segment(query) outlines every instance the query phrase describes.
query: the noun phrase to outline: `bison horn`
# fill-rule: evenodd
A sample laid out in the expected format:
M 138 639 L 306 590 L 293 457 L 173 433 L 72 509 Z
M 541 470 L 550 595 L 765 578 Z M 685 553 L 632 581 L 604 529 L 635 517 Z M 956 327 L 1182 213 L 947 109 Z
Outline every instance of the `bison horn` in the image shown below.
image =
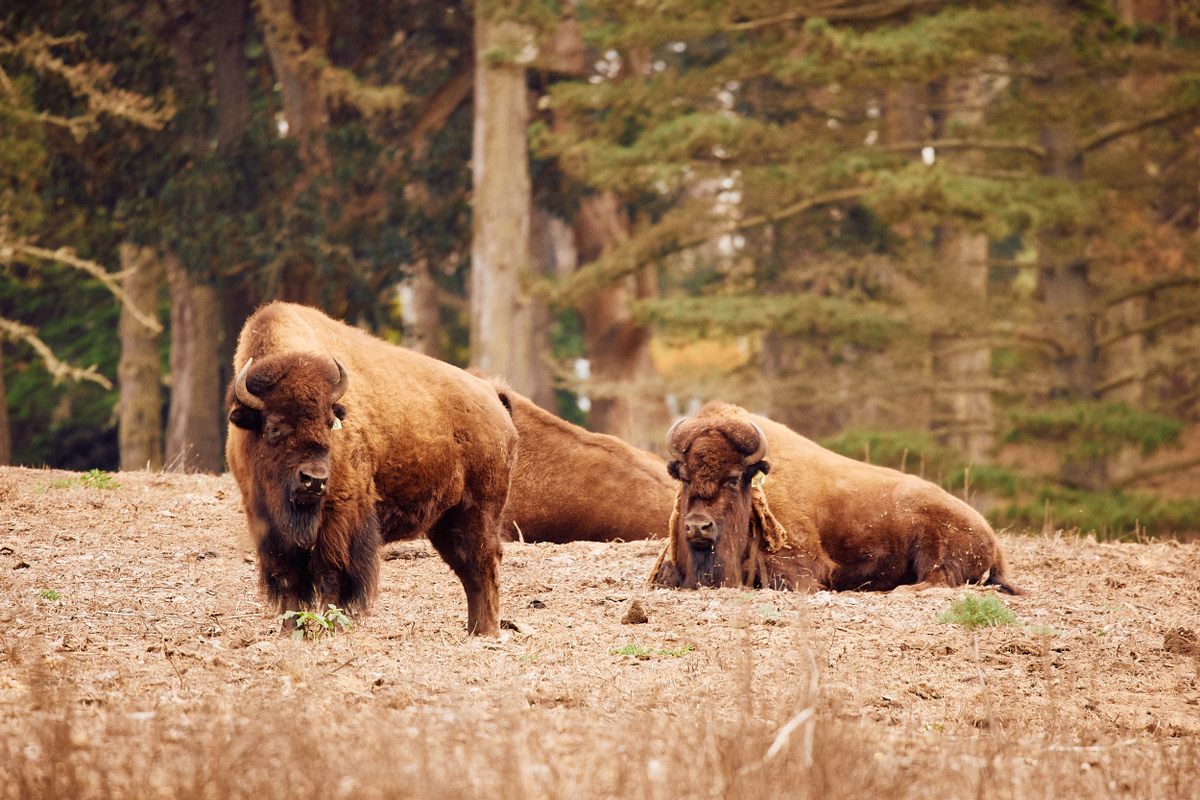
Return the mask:
M 253 362 L 253 358 L 249 358 L 238 374 L 235 383 L 235 395 L 238 402 L 247 407 L 257 411 L 262 411 L 265 407 L 264 401 L 250 391 L 246 383 L 249 371 Z
M 335 402 L 343 396 L 348 386 L 348 375 L 346 370 L 335 357 L 334 362 L 338 370 L 338 379 L 333 388 L 332 401 Z
M 670 455 L 677 460 L 683 460 L 683 455 L 672 443 L 672 438 L 674 431 L 688 418 L 682 417 L 674 422 L 668 430 L 665 437 Z
M 745 465 L 751 465 L 760 462 L 765 458 L 767 451 L 767 438 L 761 428 L 755 423 L 751 421 L 750 423 L 753 427 L 758 435 L 758 446 L 754 453 L 753 453 L 746 458 Z

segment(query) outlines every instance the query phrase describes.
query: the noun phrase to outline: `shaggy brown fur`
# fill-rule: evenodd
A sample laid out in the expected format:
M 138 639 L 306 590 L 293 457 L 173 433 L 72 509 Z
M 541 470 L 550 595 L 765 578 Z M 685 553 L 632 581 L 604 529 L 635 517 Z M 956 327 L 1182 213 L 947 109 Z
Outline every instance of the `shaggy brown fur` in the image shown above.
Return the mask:
M 780 424 L 724 403 L 709 403 L 695 417 L 679 424 L 670 432 L 669 447 L 675 458 L 668 467 L 682 482 L 668 542 L 650 579 L 663 586 L 728 585 L 784 585 L 788 587 L 889 590 L 903 584 L 954 586 L 969 582 L 985 582 L 1010 593 L 1020 593 L 1007 580 L 1005 563 L 990 525 L 973 508 L 928 481 L 890 469 L 862 463 L 828 451 Z M 786 545 L 778 546 L 759 533 L 766 515 L 785 530 Z M 765 460 L 748 462 L 761 442 L 755 424 L 767 438 Z M 756 473 L 771 472 L 762 490 L 754 490 L 750 481 Z M 792 562 L 779 565 L 778 558 L 790 554 Z M 795 581 L 797 568 L 807 580 Z
M 226 455 L 242 494 L 251 533 L 258 550 L 262 586 L 280 610 L 334 603 L 354 611 L 365 611 L 377 585 L 379 543 L 425 535 L 458 576 L 467 595 L 469 631 L 490 635 L 498 634 L 498 574 L 501 552 L 497 523 L 506 499 L 518 438 L 508 413 L 489 384 L 452 366 L 390 344 L 330 318 L 314 308 L 274 302 L 255 311 L 241 331 L 234 366 L 238 374 L 251 358 L 240 400 L 236 377 L 227 394 L 230 421 Z M 347 375 L 348 387 L 336 402 L 340 363 Z
M 519 452 L 501 525 L 502 534 L 530 542 L 610 541 L 644 539 L 664 535 L 676 492 L 662 459 L 611 436 L 590 432 L 551 414 L 498 381 L 496 389 L 510 399 L 513 419 L 519 434 Z

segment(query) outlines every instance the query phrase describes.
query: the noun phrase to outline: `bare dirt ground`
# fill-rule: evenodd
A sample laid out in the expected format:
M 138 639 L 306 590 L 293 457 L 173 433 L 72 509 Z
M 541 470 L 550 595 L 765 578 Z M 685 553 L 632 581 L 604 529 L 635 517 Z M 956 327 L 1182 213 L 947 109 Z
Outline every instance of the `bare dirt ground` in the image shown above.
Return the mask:
M 87 488 L 74 473 L 8 468 L 0 478 L 0 797 L 648 797 L 1200 797 L 1200 545 L 1173 542 L 1103 543 L 1071 535 L 1002 536 L 1013 578 L 1029 594 L 1002 600 L 1019 618 L 1015 625 L 969 630 L 937 619 L 964 590 L 797 594 L 770 592 L 649 590 L 644 581 L 658 551 L 655 543 L 506 546 L 502 570 L 502 617 L 512 625 L 500 641 L 465 636 L 465 599 L 457 579 L 424 541 L 387 548 L 378 602 L 351 632 L 304 642 L 278 635 L 280 621 L 261 603 L 237 491 L 230 477 L 124 473 L 112 476 L 119 488 Z M 644 625 L 621 622 L 634 599 L 649 617 Z

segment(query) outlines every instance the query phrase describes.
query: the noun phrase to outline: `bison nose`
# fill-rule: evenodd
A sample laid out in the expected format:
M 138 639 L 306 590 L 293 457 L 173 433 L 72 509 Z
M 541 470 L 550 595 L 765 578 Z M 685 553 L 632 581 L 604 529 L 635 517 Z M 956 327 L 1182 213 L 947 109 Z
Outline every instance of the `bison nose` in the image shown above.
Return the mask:
M 711 518 L 703 516 L 687 516 L 684 521 L 687 538 L 692 544 L 711 546 L 717 537 L 717 532 L 715 523 Z
M 315 465 L 311 465 L 303 468 L 299 472 L 299 487 L 304 491 L 317 494 L 323 493 L 328 479 L 328 469 Z

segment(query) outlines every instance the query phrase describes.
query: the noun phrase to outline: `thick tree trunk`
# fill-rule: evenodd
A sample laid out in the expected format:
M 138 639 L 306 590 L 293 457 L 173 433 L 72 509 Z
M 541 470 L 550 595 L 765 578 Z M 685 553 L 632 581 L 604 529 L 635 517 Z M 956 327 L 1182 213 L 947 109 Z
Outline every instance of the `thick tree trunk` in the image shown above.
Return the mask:
M 399 285 L 398 290 L 400 296 L 401 316 L 404 327 L 404 342 L 407 347 L 435 358 L 442 359 L 444 355 L 441 320 L 441 292 L 431 273 L 428 262 L 423 259 L 409 267 L 409 277 Z
M 119 436 L 120 466 L 122 470 L 161 469 L 163 464 L 161 375 L 156 333 L 147 328 L 123 307 L 119 323 L 121 354 L 118 367 L 119 401 Z M 156 315 L 159 290 L 163 279 L 162 263 L 152 249 L 122 242 L 119 249 L 122 272 L 126 274 L 123 287 L 131 303 L 144 314 Z
M 219 318 L 215 290 L 211 285 L 195 282 L 177 257 L 170 255 L 166 259 L 171 302 L 171 398 L 167 425 L 166 448 L 166 465 L 171 471 L 220 473 L 223 464 L 221 443 L 222 425 L 219 355 Z
M 288 135 L 298 139 L 307 161 L 315 159 L 323 148 L 319 138 L 326 125 L 325 99 L 320 77 L 320 67 L 330 35 L 329 6 L 322 0 L 260 0 L 257 7 L 267 51 L 275 75 L 279 83 Z
M 1038 294 L 1043 306 L 1043 319 L 1049 333 L 1058 346 L 1052 365 L 1051 395 L 1073 401 L 1095 400 L 1099 376 L 1093 308 L 1097 293 L 1091 279 L 1090 266 L 1085 256 L 1083 235 L 1073 230 L 1047 229 L 1040 232 L 1038 238 Z M 1047 152 L 1047 173 L 1073 182 L 1081 180 L 1082 164 L 1072 132 L 1063 124 L 1051 122 L 1042 127 L 1040 139 Z M 1082 458 L 1066 457 L 1060 467 L 1060 478 L 1069 485 L 1100 490 L 1109 484 L 1108 465 L 1104 456 Z
M 280 133 L 297 141 L 304 172 L 292 185 L 292 193 L 298 193 L 308 185 L 308 181 L 328 172 L 330 160 L 325 140 L 328 123 L 327 95 L 322 80 L 322 68 L 327 58 L 331 31 L 330 14 L 331 4 L 324 0 L 259 0 L 255 6 L 272 70 L 279 85 L 285 129 Z M 317 306 L 324 291 L 330 288 L 310 258 L 304 257 L 280 264 L 266 275 L 266 297 Z
M 988 462 L 995 443 L 995 418 L 991 389 L 991 347 L 982 329 L 988 319 L 988 240 L 986 235 L 966 230 L 961 223 L 951 222 L 937 227 L 933 286 L 935 295 L 945 308 L 945 323 L 932 340 L 933 396 L 933 428 L 941 441 L 962 451 L 972 463 Z M 977 128 L 983 121 L 983 110 L 987 103 L 983 82 L 978 76 L 955 81 L 943 89 L 935 88 L 935 100 L 948 111 L 934 116 L 933 135 L 938 138 Z M 938 155 L 970 167 L 970 155 L 945 153 Z
M 213 0 L 209 27 L 213 60 L 213 86 L 215 98 L 218 148 L 226 149 L 239 140 L 249 127 L 251 112 L 247 71 L 248 65 L 245 54 L 246 38 L 246 19 L 249 6 L 247 0 Z
M 11 431 L 9 421 L 8 406 L 4 373 L 4 361 L 2 347 L 0 344 L 0 465 L 7 465 L 11 463 L 12 454 L 11 443 Z
M 987 340 L 972 328 L 987 320 L 988 241 L 986 236 L 942 226 L 936 251 L 935 282 L 937 296 L 945 302 L 951 326 L 934 335 L 932 345 L 932 360 L 934 380 L 934 429 L 942 442 L 960 450 L 974 463 L 988 462 L 995 443 L 994 410 L 991 393 L 991 351 Z
M 527 284 L 532 277 L 531 226 L 532 201 L 526 137 L 529 112 L 524 69 L 508 60 L 498 64 L 487 56 L 491 53 L 516 54 L 528 45 L 529 33 L 512 22 L 495 23 L 481 13 L 476 17 L 476 75 L 474 102 L 473 179 L 473 223 L 469 295 L 471 364 L 486 374 L 506 378 L 516 390 L 531 397 L 544 396 L 550 383 L 544 307 L 530 295 Z
M 644 449 L 663 450 L 662 438 L 668 423 L 668 412 L 649 349 L 651 329 L 635 321 L 630 310 L 630 300 L 657 295 L 657 279 L 651 267 L 593 295 L 580 308 L 584 344 L 596 390 L 590 393 L 591 405 L 588 418 L 589 428 L 616 436 Z M 627 236 L 627 226 L 614 193 L 606 192 L 582 201 L 573 223 L 580 266 L 594 261 Z

